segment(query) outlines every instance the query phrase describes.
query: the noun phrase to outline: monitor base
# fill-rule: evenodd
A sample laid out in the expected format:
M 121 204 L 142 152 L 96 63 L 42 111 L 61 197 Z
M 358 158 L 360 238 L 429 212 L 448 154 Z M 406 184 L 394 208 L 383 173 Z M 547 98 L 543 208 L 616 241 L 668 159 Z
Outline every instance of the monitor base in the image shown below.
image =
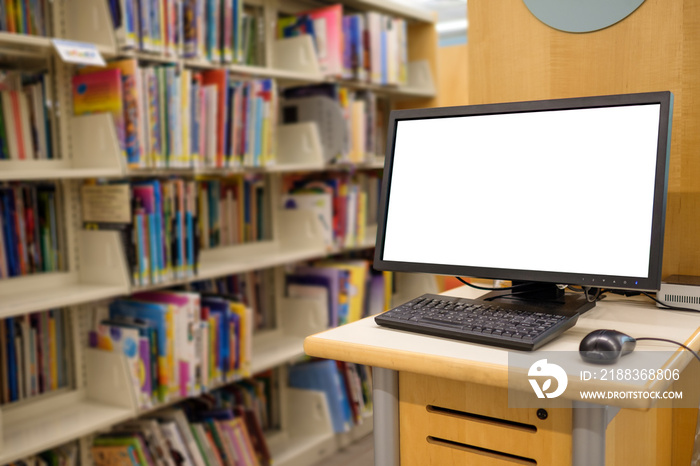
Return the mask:
M 540 308 L 541 312 L 569 317 L 582 314 L 596 306 L 595 301 L 589 302 L 584 294 L 566 292 L 555 284 L 551 283 L 525 282 L 512 281 L 517 288 L 500 291 L 500 290 L 493 291 L 479 298 L 480 300 L 488 302 L 507 302 L 515 304 L 521 304 L 529 308 L 533 307 Z

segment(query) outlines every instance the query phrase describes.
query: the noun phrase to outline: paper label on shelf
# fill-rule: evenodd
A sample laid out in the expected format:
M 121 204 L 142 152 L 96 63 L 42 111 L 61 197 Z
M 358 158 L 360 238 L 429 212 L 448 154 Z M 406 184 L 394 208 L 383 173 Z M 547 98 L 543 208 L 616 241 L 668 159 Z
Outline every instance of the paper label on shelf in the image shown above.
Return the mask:
M 130 193 L 128 184 L 116 184 L 114 185 L 83 185 L 81 188 L 81 202 L 83 218 L 83 222 L 112 223 L 131 223 L 132 217 Z
M 62 60 L 67 63 L 90 65 L 105 66 L 106 64 L 103 58 L 95 45 L 90 43 L 53 39 L 52 42 Z

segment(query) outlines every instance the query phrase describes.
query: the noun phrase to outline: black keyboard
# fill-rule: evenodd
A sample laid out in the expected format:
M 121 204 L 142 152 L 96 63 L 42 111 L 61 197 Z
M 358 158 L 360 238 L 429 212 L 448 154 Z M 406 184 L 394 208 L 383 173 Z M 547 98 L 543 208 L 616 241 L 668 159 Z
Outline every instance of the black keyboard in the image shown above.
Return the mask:
M 490 303 L 477 300 L 430 294 L 425 294 L 402 305 L 376 316 L 374 321 L 379 325 L 396 329 L 518 350 L 534 350 L 555 338 L 576 323 L 578 314 L 569 317 L 537 311 L 518 304 L 504 303 Z

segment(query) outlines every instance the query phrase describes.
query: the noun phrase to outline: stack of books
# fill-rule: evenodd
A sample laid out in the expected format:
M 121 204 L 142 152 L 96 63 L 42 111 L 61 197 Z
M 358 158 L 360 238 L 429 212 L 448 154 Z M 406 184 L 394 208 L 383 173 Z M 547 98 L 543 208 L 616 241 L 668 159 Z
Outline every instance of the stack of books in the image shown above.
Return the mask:
M 259 241 L 268 238 L 268 228 L 270 221 L 266 213 L 270 209 L 266 208 L 265 184 L 263 175 L 251 175 L 222 178 L 212 178 L 202 179 L 197 181 L 199 208 L 198 218 L 201 231 L 200 242 L 202 249 L 241 244 Z
M 80 462 L 79 446 L 77 442 L 71 442 L 56 448 L 51 449 L 21 460 L 10 463 L 6 466 L 52 466 L 56 465 L 65 466 L 78 466 Z
M 179 71 L 174 65 L 140 66 L 136 59 L 123 59 L 108 63 L 106 69 L 84 68 L 73 79 L 73 106 L 75 115 L 107 112 L 113 115 L 120 145 L 130 168 L 226 168 L 244 166 L 266 166 L 274 163 L 276 157 L 275 130 L 277 123 L 277 94 L 275 81 L 271 79 L 234 80 L 224 69 L 194 71 L 186 68 Z
M 35 0 L 31 1 L 21 0 L 3 0 L 0 4 L 0 31 L 32 35 L 45 36 L 49 36 L 50 14 L 50 0 Z
M 291 366 L 289 370 L 289 385 L 295 388 L 324 391 L 330 412 L 334 433 L 342 433 L 350 431 L 354 426 L 361 425 L 366 417 L 372 413 L 372 373 L 369 367 L 361 365 L 331 360 L 314 360 Z
M 156 179 L 112 184 L 88 182 L 81 187 L 81 199 L 84 229 L 117 230 L 121 234 L 134 285 L 141 286 L 156 284 L 195 276 L 198 268 L 197 215 L 197 195 L 195 181 L 174 178 L 161 180 Z
M 161 410 L 141 419 L 129 421 L 113 428 L 111 432 L 103 434 L 95 438 L 91 449 L 93 462 L 97 466 L 120 464 L 167 465 L 226 466 L 230 465 L 249 466 L 269 466 L 272 461 L 265 437 L 259 411 L 252 406 L 267 403 L 260 395 L 264 395 L 257 389 L 259 380 L 250 380 L 213 394 L 184 402 L 182 406 Z
M 23 400 L 54 391 L 68 386 L 67 355 L 67 317 L 64 310 L 56 309 L 0 319 L 0 403 L 5 404 Z
M 263 40 L 264 36 L 262 14 L 261 9 L 248 6 L 241 0 L 106 0 L 109 6 L 116 38 L 121 49 L 131 49 L 177 57 L 204 59 L 214 63 L 243 63 L 253 65 L 262 65 Z
M 326 246 L 339 248 L 352 247 L 362 244 L 366 237 L 368 226 L 376 225 L 376 217 L 380 188 L 380 179 L 377 174 L 363 172 L 353 175 L 341 173 L 323 176 L 311 175 L 292 175 L 285 177 L 284 183 L 286 187 L 282 202 L 283 208 L 311 210 L 317 214 L 325 235 Z
M 131 298 L 113 301 L 108 308 L 96 308 L 95 322 L 89 336 L 90 347 L 123 353 L 127 357 L 133 389 L 142 408 L 149 408 L 181 398 L 196 396 L 213 387 L 249 376 L 252 354 L 253 310 L 235 297 L 180 291 L 157 291 L 134 294 Z
M 52 101 L 46 73 L 30 74 L 14 72 L 0 71 L 0 160 L 44 160 L 54 158 L 53 154 L 50 118 L 50 108 Z
M 253 317 L 253 324 L 254 331 L 271 328 L 274 324 L 274 293 L 271 289 L 273 270 L 267 269 L 247 272 L 214 279 L 196 281 L 186 285 L 189 290 L 198 292 L 204 295 L 231 296 L 252 310 Z
M 286 277 L 286 293 L 288 297 L 297 298 L 317 299 L 328 303 L 328 317 L 329 327 L 334 327 L 356 321 L 360 319 L 389 309 L 392 285 L 392 275 L 388 272 L 383 273 L 372 271 L 369 260 L 361 259 L 341 259 L 314 262 L 308 265 L 297 265 Z
M 342 4 L 335 4 L 279 19 L 277 25 L 277 38 L 292 37 L 301 34 L 308 34 L 313 37 L 322 71 L 327 75 L 339 78 L 352 79 L 382 85 L 405 85 L 407 81 L 407 28 L 405 20 L 376 12 L 356 13 L 344 15 Z
M 55 184 L 43 183 L 11 183 L 0 185 L 0 279 L 43 272 L 63 271 L 64 254 L 62 243 L 62 234 L 59 195 Z

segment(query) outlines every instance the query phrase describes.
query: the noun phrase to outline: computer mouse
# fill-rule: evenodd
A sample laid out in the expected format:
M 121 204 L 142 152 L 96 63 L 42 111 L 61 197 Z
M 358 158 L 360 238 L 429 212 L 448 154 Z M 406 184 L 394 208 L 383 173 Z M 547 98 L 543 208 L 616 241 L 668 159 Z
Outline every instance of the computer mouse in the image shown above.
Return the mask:
M 636 345 L 636 339 L 624 333 L 615 330 L 605 329 L 601 329 L 590 332 L 580 341 L 579 352 L 581 357 L 585 362 L 600 364 L 614 364 L 620 357 L 632 352 Z

